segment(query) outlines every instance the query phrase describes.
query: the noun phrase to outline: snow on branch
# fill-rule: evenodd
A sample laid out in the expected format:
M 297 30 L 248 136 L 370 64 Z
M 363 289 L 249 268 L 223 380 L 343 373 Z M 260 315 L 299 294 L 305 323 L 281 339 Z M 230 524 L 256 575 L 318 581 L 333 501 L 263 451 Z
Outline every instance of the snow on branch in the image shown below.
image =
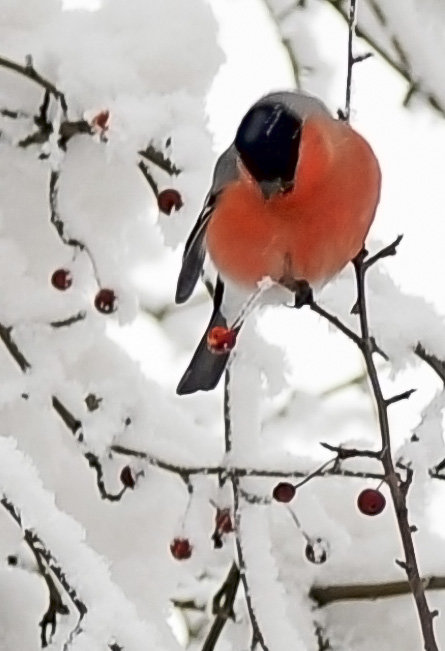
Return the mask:
M 435 40 L 432 34 L 439 30 L 445 17 L 440 3 L 433 3 L 420 9 L 415 0 L 400 5 L 389 0 L 363 0 L 354 31 L 355 35 L 366 43 L 398 74 L 406 81 L 408 86 L 404 102 L 405 107 L 416 94 L 423 98 L 436 113 L 445 118 L 445 89 L 440 70 L 442 40 L 438 31 Z M 309 17 L 319 10 L 316 1 L 292 0 L 284 5 L 280 0 L 263 0 L 282 35 L 283 43 L 288 51 L 298 85 L 300 85 L 302 71 L 314 65 L 315 54 L 307 52 L 306 42 L 301 33 Z M 349 0 L 325 0 L 343 19 L 350 27 L 351 17 Z M 433 39 L 437 50 L 436 55 L 431 56 L 431 43 Z M 363 56 L 359 55 L 356 60 L 363 60 Z M 420 21 L 423 29 L 418 29 Z M 364 59 L 371 54 L 365 53 Z M 316 75 L 322 72 L 315 70 Z
M 75 637 L 85 636 L 92 651 L 102 649 L 105 642 L 122 644 L 125 649 L 139 651 L 148 645 L 161 649 L 178 649 L 172 637 L 162 638 L 158 631 L 137 616 L 135 608 L 126 598 L 123 593 L 112 581 L 107 563 L 85 543 L 85 531 L 69 516 L 57 509 L 53 495 L 44 489 L 36 470 L 28 459 L 17 448 L 16 440 L 0 436 L 0 484 L 3 495 L 2 504 L 23 531 L 25 540 L 42 557 L 77 609 L 79 618 L 77 623 Z

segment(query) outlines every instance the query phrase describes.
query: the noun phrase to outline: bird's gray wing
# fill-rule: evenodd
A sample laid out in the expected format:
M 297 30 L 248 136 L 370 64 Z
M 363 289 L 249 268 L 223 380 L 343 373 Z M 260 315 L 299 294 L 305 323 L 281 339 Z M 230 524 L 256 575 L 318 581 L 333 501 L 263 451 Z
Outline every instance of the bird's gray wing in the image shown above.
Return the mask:
M 202 271 L 206 253 L 205 246 L 205 237 L 206 229 L 218 199 L 220 193 L 228 183 L 238 178 L 237 156 L 235 148 L 232 144 L 219 158 L 216 164 L 211 187 L 205 200 L 203 208 L 186 242 L 180 271 L 178 279 L 175 299 L 176 303 L 183 303 L 190 297 Z

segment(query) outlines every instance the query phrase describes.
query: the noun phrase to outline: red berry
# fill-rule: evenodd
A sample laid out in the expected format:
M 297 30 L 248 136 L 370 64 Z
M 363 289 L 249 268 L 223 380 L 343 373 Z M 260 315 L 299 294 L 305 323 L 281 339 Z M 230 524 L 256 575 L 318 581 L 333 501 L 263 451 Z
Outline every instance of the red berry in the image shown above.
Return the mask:
M 223 544 L 222 535 L 235 531 L 233 526 L 229 508 L 222 508 L 224 509 L 217 508 L 215 516 L 215 528 L 212 537 L 214 544 L 214 548 L 222 548 Z
M 210 352 L 217 354 L 223 354 L 228 352 L 233 349 L 236 343 L 237 333 L 236 331 L 220 326 L 215 326 L 207 333 L 207 346 Z
M 113 312 L 117 309 L 117 301 L 116 296 L 113 290 L 109 289 L 101 289 L 96 295 L 94 302 L 96 309 L 100 312 L 105 314 L 109 314 Z
M 384 509 L 386 504 L 386 500 L 383 494 L 379 491 L 375 489 L 365 489 L 359 494 L 357 501 L 357 506 L 362 513 L 366 515 L 372 516 L 380 514 Z
M 275 487 L 273 491 L 273 498 L 277 501 L 285 503 L 289 502 L 294 498 L 296 490 L 294 486 L 287 482 L 279 482 Z
M 184 560 L 190 558 L 192 554 L 192 547 L 188 539 L 184 538 L 175 538 L 171 544 L 170 549 L 171 553 L 175 559 L 180 560 Z
M 109 121 L 110 114 L 108 110 L 103 110 L 93 117 L 92 122 L 92 124 L 96 127 L 101 130 L 106 130 L 108 129 Z
M 136 481 L 131 468 L 127 464 L 122 470 L 120 474 L 120 479 L 123 485 L 128 488 L 133 489 L 135 485 Z
M 63 291 L 69 288 L 72 284 L 72 277 L 70 271 L 66 269 L 60 268 L 55 271 L 52 275 L 51 280 L 52 285 L 59 290 Z
M 173 209 L 177 212 L 183 205 L 182 197 L 178 191 L 174 189 L 165 189 L 159 193 L 157 198 L 159 210 L 165 214 L 170 215 Z
M 230 513 L 230 509 L 226 508 L 221 509 L 217 508 L 215 519 L 215 526 L 218 531 L 222 533 L 229 533 L 234 530 L 232 522 Z

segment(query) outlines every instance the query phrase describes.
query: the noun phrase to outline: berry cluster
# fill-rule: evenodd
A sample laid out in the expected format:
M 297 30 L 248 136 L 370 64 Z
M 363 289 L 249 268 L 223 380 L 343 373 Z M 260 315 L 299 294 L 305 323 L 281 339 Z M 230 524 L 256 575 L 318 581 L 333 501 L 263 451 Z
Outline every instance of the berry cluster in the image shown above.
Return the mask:
M 117 298 L 114 291 L 111 289 L 105 288 L 101 288 L 97 293 L 94 300 L 94 305 L 98 311 L 104 314 L 109 314 L 116 311 L 117 307 Z M 70 288 L 73 282 L 71 272 L 64 268 L 59 268 L 52 273 L 51 280 L 53 287 L 61 291 L 64 291 Z

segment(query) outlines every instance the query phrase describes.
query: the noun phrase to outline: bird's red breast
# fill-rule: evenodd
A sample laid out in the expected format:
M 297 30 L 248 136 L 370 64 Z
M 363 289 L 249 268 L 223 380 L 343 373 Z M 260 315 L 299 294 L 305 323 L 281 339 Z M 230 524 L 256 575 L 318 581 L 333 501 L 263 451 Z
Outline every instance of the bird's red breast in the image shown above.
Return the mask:
M 361 249 L 374 216 L 380 193 L 380 170 L 374 154 L 368 143 L 347 124 L 325 116 L 317 116 L 306 120 L 303 126 L 299 158 L 292 190 L 265 200 L 259 187 L 245 169 L 241 170 L 240 178 L 225 188 L 220 196 L 207 229 L 206 242 L 210 256 L 218 269 L 223 275 L 246 287 L 254 287 L 263 277 L 268 276 L 277 281 L 284 276 L 305 280 L 315 285 L 326 281 L 342 269 Z

